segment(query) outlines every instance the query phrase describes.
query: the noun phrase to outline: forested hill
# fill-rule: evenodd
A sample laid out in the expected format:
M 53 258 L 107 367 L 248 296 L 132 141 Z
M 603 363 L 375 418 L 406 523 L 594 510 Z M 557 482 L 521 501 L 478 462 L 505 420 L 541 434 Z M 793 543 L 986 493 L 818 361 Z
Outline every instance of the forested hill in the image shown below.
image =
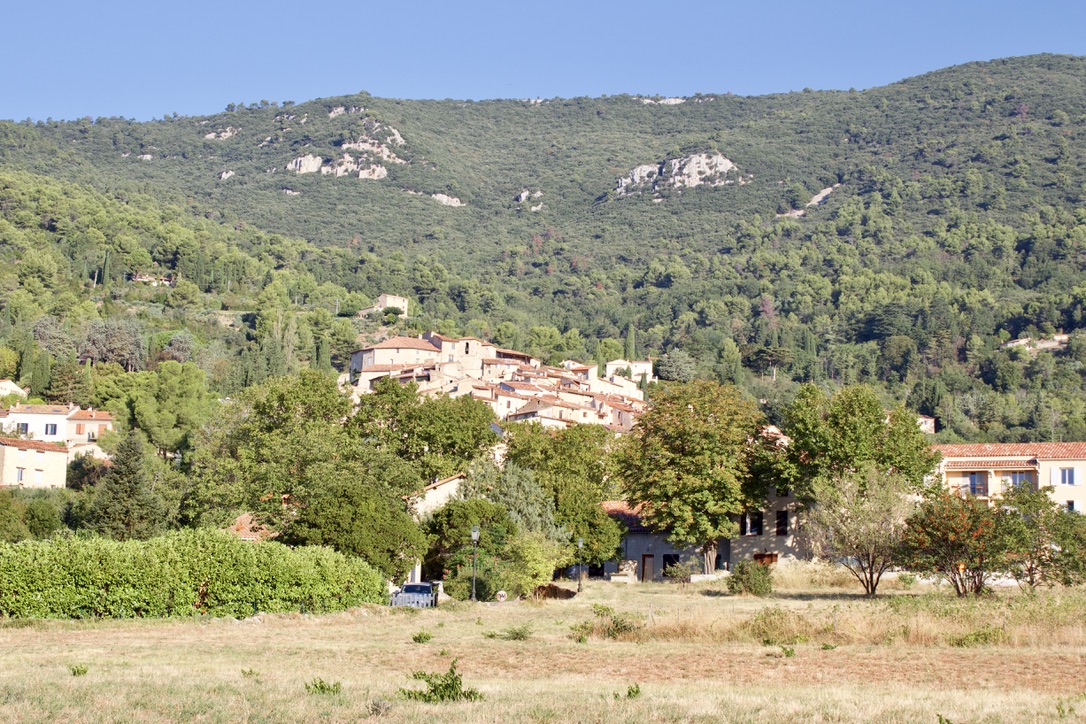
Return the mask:
M 66 309 L 27 303 L 26 292 L 64 289 L 74 300 L 95 300 L 98 314 L 135 315 L 148 331 L 188 327 L 221 365 L 243 353 L 251 366 L 275 369 L 339 359 L 350 335 L 320 314 L 348 314 L 382 291 L 407 294 L 422 304 L 416 326 L 487 335 L 549 357 L 611 356 L 632 328 L 638 354 L 670 355 L 671 374 L 697 373 L 737 381 L 768 402 L 771 414 L 797 380 L 879 383 L 888 398 L 907 399 L 955 435 L 972 439 L 1086 437 L 1086 393 L 1080 371 L 1086 351 L 1076 336 L 1052 353 L 1000 348 L 1009 339 L 1083 327 L 1086 173 L 1086 58 L 1045 55 L 963 65 L 865 91 L 811 91 L 755 98 L 713 93 L 682 99 L 625 96 L 468 102 L 389 100 L 362 94 L 304 102 L 240 103 L 213 117 L 171 117 L 143 124 L 110 117 L 68 122 L 0 122 L 0 250 L 13 265 L 3 276 L 8 331 L 43 314 L 71 327 Z M 174 304 L 125 280 L 155 270 L 181 272 L 189 299 Z M 261 315 L 240 314 L 224 340 L 207 314 L 260 309 Z M 147 218 L 137 224 L 121 223 L 137 206 Z M 285 347 L 286 359 L 267 360 L 270 347 Z

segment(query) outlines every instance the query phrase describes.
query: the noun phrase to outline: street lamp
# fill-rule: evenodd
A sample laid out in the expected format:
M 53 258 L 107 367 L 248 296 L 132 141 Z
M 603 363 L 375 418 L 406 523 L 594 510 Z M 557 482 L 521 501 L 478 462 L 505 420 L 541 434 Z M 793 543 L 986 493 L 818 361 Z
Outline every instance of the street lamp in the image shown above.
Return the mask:
M 584 541 L 583 537 L 578 537 L 577 541 L 578 551 L 578 587 L 577 589 L 578 593 L 583 592 L 583 549 Z
M 476 571 L 477 547 L 480 535 L 480 530 L 478 525 L 474 525 L 471 530 L 471 536 L 473 544 L 472 575 L 472 590 L 471 599 L 474 603 L 477 600 L 476 595 Z

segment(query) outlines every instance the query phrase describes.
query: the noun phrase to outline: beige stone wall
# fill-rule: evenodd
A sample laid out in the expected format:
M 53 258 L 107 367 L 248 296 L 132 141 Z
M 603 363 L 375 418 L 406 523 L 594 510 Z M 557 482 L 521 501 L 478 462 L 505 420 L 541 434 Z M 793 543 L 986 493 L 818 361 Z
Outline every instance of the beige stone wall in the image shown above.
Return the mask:
M 4 445 L 0 445 L 0 486 L 7 487 L 40 488 L 62 488 L 66 486 L 67 456 L 65 451 L 48 451 L 22 450 Z M 21 482 L 19 470 L 22 470 Z
M 763 526 L 761 535 L 742 535 L 730 541 L 729 570 L 740 560 L 753 558 L 755 553 L 776 553 L 780 559 L 791 558 L 795 559 L 806 558 L 806 553 L 802 531 L 798 517 L 797 504 L 793 495 L 785 496 L 772 495 L 763 511 Z M 788 531 L 786 535 L 778 535 L 776 524 L 778 511 L 788 512 Z
M 66 420 L 66 440 L 69 446 L 93 443 L 105 433 L 112 430 L 112 421 L 106 420 Z
M 1073 510 L 1086 513 L 1086 460 L 1039 460 L 1034 466 L 1024 462 L 1002 466 L 991 466 L 992 459 L 976 459 L 976 466 L 962 468 L 962 464 L 969 466 L 969 459 L 955 458 L 955 468 L 941 472 L 946 487 L 966 494 L 970 492 L 970 472 L 984 472 L 988 498 L 997 498 L 1003 494 L 1011 482 L 1013 473 L 1027 473 L 1034 488 L 1052 487 L 1051 498 L 1064 505 L 1071 501 Z M 1074 484 L 1064 484 L 1063 470 L 1071 471 L 1068 477 Z

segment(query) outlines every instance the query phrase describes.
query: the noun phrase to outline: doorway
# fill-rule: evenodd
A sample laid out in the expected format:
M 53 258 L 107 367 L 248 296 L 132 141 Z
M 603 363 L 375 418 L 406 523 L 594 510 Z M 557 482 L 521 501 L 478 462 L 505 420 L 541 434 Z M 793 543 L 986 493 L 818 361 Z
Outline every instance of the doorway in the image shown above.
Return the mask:
M 643 582 L 655 580 L 655 568 L 654 555 L 650 554 L 642 554 L 641 581 Z

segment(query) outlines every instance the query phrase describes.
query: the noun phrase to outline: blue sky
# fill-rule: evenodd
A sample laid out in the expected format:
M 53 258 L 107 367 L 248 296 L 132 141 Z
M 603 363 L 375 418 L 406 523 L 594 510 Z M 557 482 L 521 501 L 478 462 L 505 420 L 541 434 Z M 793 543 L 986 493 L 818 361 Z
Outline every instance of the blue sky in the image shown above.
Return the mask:
M 1081 0 L 912 0 L 908 2 L 755 0 L 566 1 L 354 2 L 323 0 L 254 3 L 198 0 L 184 2 L 42 0 L 12 3 L 4 10 L 4 37 L 0 45 L 0 119 L 124 116 L 144 120 L 174 112 L 191 116 L 221 111 L 230 102 L 301 100 L 364 91 L 383 97 L 461 99 L 594 96 L 623 93 L 672 96 L 727 92 L 746 95 L 795 90 L 867 88 L 958 63 L 1043 52 L 1086 55 L 1086 3 Z

